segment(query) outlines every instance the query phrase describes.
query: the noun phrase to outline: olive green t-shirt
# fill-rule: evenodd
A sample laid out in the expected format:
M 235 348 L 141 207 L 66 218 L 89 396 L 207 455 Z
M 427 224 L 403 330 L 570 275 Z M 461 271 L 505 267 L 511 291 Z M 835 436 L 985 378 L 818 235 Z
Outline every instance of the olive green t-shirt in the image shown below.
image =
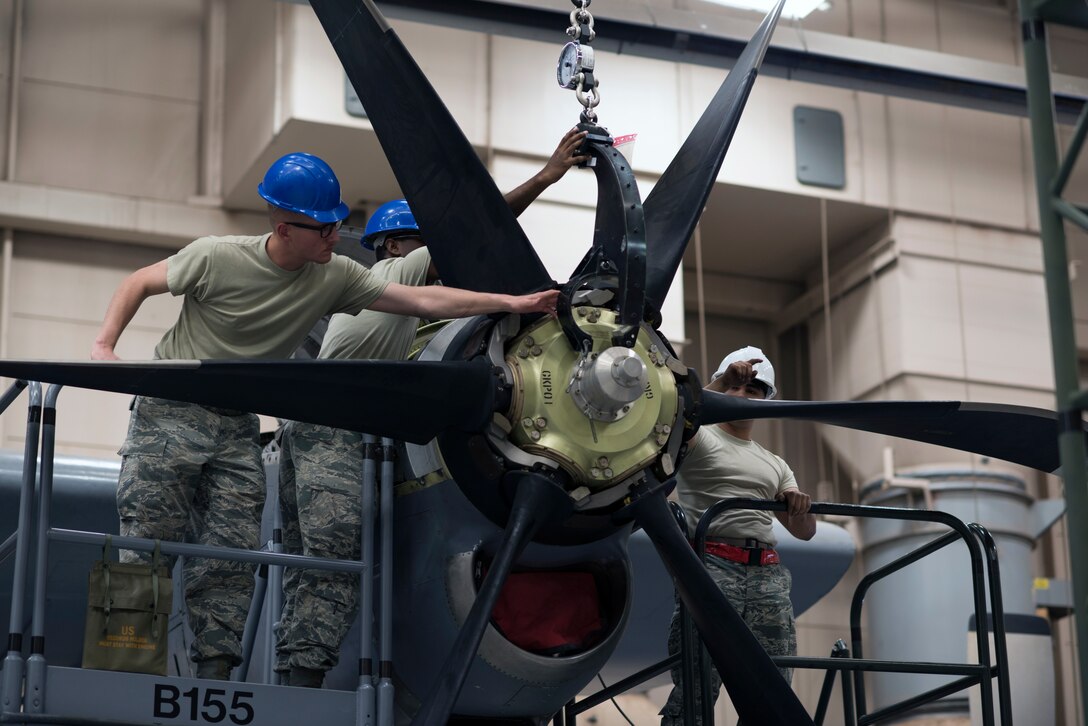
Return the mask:
M 327 264 L 308 263 L 295 272 L 282 269 L 269 258 L 266 247 L 270 234 L 259 236 L 206 237 L 198 239 L 167 259 L 167 281 L 170 294 L 185 296 L 179 319 L 156 346 L 155 357 L 161 359 L 288 359 L 322 315 L 338 312 L 357 312 L 378 298 L 388 284 L 354 261 L 334 254 Z
M 355 315 L 333 315 L 317 358 L 354 359 L 388 359 L 400 360 L 406 357 L 415 338 L 420 318 L 378 312 L 370 310 L 363 310 Z M 420 247 L 404 257 L 386 258 L 376 263 L 370 270 L 374 275 L 385 280 L 411 286 L 422 286 L 426 284 L 428 270 L 431 263 L 431 256 L 426 247 Z
M 705 510 L 722 499 L 739 497 L 772 500 L 780 493 L 797 485 L 793 472 L 783 459 L 765 449 L 756 442 L 735 438 L 716 425 L 702 426 L 691 444 L 689 453 L 682 463 L 677 478 L 677 493 L 679 501 L 687 516 L 691 535 Z M 773 546 L 776 542 L 772 523 L 774 514 L 768 511 L 738 509 L 724 511 L 709 527 L 709 535 L 721 537 L 754 538 Z

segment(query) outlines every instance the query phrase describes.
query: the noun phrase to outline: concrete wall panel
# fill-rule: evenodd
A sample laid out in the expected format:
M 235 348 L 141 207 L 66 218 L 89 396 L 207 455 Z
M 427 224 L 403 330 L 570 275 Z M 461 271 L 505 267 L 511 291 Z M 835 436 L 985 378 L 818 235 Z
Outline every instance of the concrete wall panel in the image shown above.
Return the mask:
M 1039 208 L 1036 193 L 1034 163 L 1030 126 L 1028 119 L 1022 119 L 1020 123 L 1021 130 L 1023 167 L 1026 180 L 1026 188 L 1030 191 L 1025 196 L 1024 200 L 1026 228 L 1036 232 L 1040 229 L 1039 218 Z
M 960 265 L 960 282 L 962 289 L 964 332 L 963 344 L 967 355 L 967 375 L 972 381 L 997 383 L 1012 387 L 1023 385 L 1048 388 L 1053 387 L 1053 373 L 1045 290 L 1042 277 L 1036 274 L 967 265 Z
M 66 188 L 86 189 L 128 196 L 184 201 L 196 192 L 199 106 L 192 102 L 126 94 L 104 93 L 94 89 L 27 80 L 22 86 L 19 154 L 17 180 Z
M 874 3 L 867 0 L 847 0 L 846 5 L 851 18 L 851 25 L 854 37 L 870 40 L 881 41 L 884 35 L 884 3 Z
M 937 0 L 892 0 L 881 4 L 885 14 L 885 42 L 892 44 L 938 51 L 938 17 Z
M 104 0 L 35 0 L 25 3 L 24 76 L 38 81 L 92 88 L 102 91 L 198 102 L 200 95 L 203 0 Z
M 407 21 L 393 21 L 394 29 L 467 136 L 475 144 L 486 144 L 486 105 L 487 83 L 486 79 L 487 35 Z M 316 16 L 308 6 L 288 6 L 283 9 L 289 31 L 285 36 L 284 73 L 284 114 L 300 118 L 370 128 L 369 121 L 347 114 L 345 103 L 345 74 L 338 58 Z
M 943 220 L 903 215 L 897 215 L 894 224 L 894 236 L 897 246 L 902 253 L 940 258 L 1028 271 L 1042 274 L 1041 246 L 1035 235 L 990 228 L 969 224 L 956 224 Z
M 939 48 L 942 52 L 1005 64 L 1015 64 L 1017 60 L 1016 48 L 1019 43 L 1018 25 L 1015 21 L 1016 16 L 1003 5 L 987 7 L 974 3 L 944 0 L 938 4 L 938 18 Z
M 108 0 L 92 3 L 63 0 L 46 0 L 26 4 L 23 44 L 23 82 L 21 86 L 18 181 L 180 201 L 194 193 L 197 161 L 201 57 L 202 3 L 197 0 L 166 0 L 154 4 L 132 0 Z
M 394 27 L 404 43 L 442 99 L 462 130 L 472 143 L 479 145 L 486 144 L 489 123 L 487 118 L 488 88 L 486 71 L 489 40 L 485 34 L 438 27 L 418 23 L 398 22 Z M 499 69 L 502 74 L 496 79 L 503 89 L 519 82 L 514 69 Z
M 249 167 L 280 129 L 275 104 L 278 73 L 277 64 L 277 12 L 283 12 L 281 3 L 269 3 L 262 0 L 230 0 L 226 5 L 226 41 L 223 158 L 223 188 L 225 196 L 229 196 Z M 247 190 L 247 197 L 253 193 Z
M 0 139 L 7 140 L 8 128 L 8 92 L 11 71 L 10 62 L 11 55 L 9 51 L 13 17 L 14 0 L 0 0 L 0 38 L 2 42 L 0 49 L 0 87 L 4 92 L 0 94 Z M 7 144 L 3 142 L 0 146 L 0 170 L 5 169 L 7 162 Z M 1 179 L 4 172 L 0 172 Z
M 87 360 L 107 305 L 117 285 L 133 270 L 164 258 L 163 250 L 134 246 L 23 234 L 16 238 L 12 276 L 10 331 L 7 352 L 11 358 L 69 360 Z M 67 453 L 111 458 L 123 440 L 128 418 L 129 396 L 67 388 L 58 401 L 58 450 Z M 150 360 L 156 343 L 177 317 L 181 301 L 167 294 L 149 298 L 123 333 L 116 351 L 123 359 Z M 0 420 L 5 447 L 20 447 L 26 427 L 20 417 L 8 416 Z
M 1088 234 L 1070 228 L 1068 240 L 1068 251 L 1071 267 L 1071 273 L 1070 277 L 1077 345 L 1080 350 L 1088 350 Z M 1088 384 L 1088 380 L 1082 380 L 1082 385 Z
M 1088 70 L 1088 30 L 1053 24 L 1049 24 L 1047 29 L 1049 42 L 1051 50 L 1051 66 L 1054 72 L 1084 77 Z
M 83 341 L 79 357 L 88 356 L 93 337 L 116 287 L 131 271 L 164 259 L 171 251 L 135 246 L 24 234 L 18 237 L 14 248 L 15 265 L 12 284 L 12 314 L 29 318 L 65 320 L 96 326 L 90 338 Z M 180 299 L 166 294 L 147 298 L 122 338 L 126 351 L 121 357 L 150 359 L 153 348 L 140 349 L 130 345 L 126 335 L 130 331 L 143 330 L 161 333 L 174 322 L 180 309 Z
M 306 120 L 316 120 L 363 128 L 372 128 L 368 120 L 350 115 L 346 112 L 345 74 L 338 58 L 315 14 L 309 6 L 286 5 L 280 9 L 287 31 L 284 35 L 283 62 L 283 113 L 285 117 L 295 117 Z
M 1076 161 L 1071 175 L 1067 183 L 1063 196 L 1067 200 L 1082 204 L 1088 203 L 1088 154 L 1083 147 L 1081 153 Z M 1058 126 L 1058 140 L 1060 159 L 1066 159 L 1075 128 L 1074 126 Z M 1034 186 L 1031 186 L 1032 199 L 1034 202 Z
M 0 0 L 0 38 L 4 38 L 5 49 L 9 50 L 14 11 L 14 0 Z M 10 68 L 10 52 L 0 53 L 0 76 L 6 84 Z
M 809 319 L 813 395 L 817 400 L 848 400 L 862 397 L 902 371 L 898 342 L 902 323 L 898 319 L 899 309 L 895 305 L 898 283 L 897 275 L 892 272 L 860 286 L 832 303 L 830 377 L 828 368 L 826 323 L 822 312 Z
M 888 102 L 893 193 L 891 202 L 894 207 L 947 216 L 952 213 L 948 161 L 949 148 L 945 138 L 947 131 L 945 110 L 939 106 L 889 97 Z
M 1019 119 L 1002 115 L 955 108 L 946 108 L 946 129 L 950 161 L 949 172 L 952 180 L 953 214 L 956 218 L 981 221 L 1001 226 L 1024 228 L 1027 222 L 1023 199 L 1035 190 L 1029 179 L 1024 173 L 1024 151 L 1020 134 Z
M 852 35 L 852 30 L 855 23 L 856 4 L 848 0 L 845 2 L 827 3 L 809 15 L 798 23 L 805 31 L 820 32 L 846 36 Z M 792 24 L 788 19 L 786 22 Z
M 553 145 L 559 136 L 577 123 L 582 109 L 573 91 L 560 88 L 555 81 L 555 68 L 563 37 L 558 31 L 555 45 L 493 37 L 491 71 L 492 145 L 498 149 L 521 152 L 536 145 Z M 671 160 L 684 136 L 680 119 L 680 88 L 675 64 L 598 51 L 596 55 L 596 73 L 600 82 L 601 104 L 596 108 L 601 124 L 617 135 L 638 133 L 633 167 L 641 171 L 661 173 Z M 719 71 L 719 82 L 725 75 Z
M 959 284 L 954 266 L 943 261 L 904 257 L 899 260 L 898 273 L 901 277 L 899 289 L 900 293 L 904 368 L 911 372 L 945 377 L 962 378 L 965 374 L 963 348 L 963 331 L 958 311 L 960 307 Z
M 889 145 L 888 102 L 887 97 L 865 93 L 854 93 L 856 119 L 853 123 L 857 139 L 860 192 L 859 201 L 876 206 L 887 206 L 892 196 L 892 170 Z
M 749 186 L 859 201 L 864 199 L 864 180 L 861 147 L 864 132 L 857 124 L 869 119 L 859 115 L 854 92 L 761 76 L 756 82 L 718 178 L 722 181 Z M 811 106 L 839 112 L 842 116 L 844 132 L 846 184 L 843 190 L 820 188 L 802 184 L 796 180 L 793 111 L 797 105 Z M 691 90 L 682 97 L 686 129 L 693 125 L 724 78 L 712 69 L 691 66 L 681 69 L 691 80 Z

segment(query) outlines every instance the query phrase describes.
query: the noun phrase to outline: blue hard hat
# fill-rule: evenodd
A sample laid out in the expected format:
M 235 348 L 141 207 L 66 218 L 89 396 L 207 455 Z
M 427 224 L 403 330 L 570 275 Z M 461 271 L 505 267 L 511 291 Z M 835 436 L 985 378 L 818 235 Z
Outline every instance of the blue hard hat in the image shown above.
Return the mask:
M 419 228 L 406 200 L 400 199 L 385 203 L 374 212 L 367 222 L 361 243 L 366 249 L 374 250 L 376 246 L 383 244 L 386 238 L 395 232 L 419 232 Z
M 310 217 L 320 223 L 339 222 L 347 217 L 350 210 L 342 200 L 340 185 L 335 174 L 329 165 L 317 156 L 305 153 L 291 153 L 282 157 L 271 165 L 258 188 L 259 195 L 274 206 Z

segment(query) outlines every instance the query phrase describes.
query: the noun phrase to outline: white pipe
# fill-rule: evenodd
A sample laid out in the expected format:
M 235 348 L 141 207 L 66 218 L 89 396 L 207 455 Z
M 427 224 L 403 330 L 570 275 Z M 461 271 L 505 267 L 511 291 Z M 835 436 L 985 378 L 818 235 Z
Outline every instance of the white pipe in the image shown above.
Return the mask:
M 24 21 L 24 0 L 14 0 L 10 49 L 10 75 L 8 93 L 8 108 L 5 173 L 3 179 L 7 181 L 13 181 L 15 177 L 18 124 L 19 98 L 19 90 L 21 78 L 21 56 L 22 32 Z
M 199 193 L 202 197 L 219 198 L 222 194 L 222 162 L 225 85 L 226 25 L 226 9 L 225 0 L 205 0 L 204 49 L 204 64 L 202 84 L 203 105 L 201 117 L 201 167 Z
M 288 11 L 282 5 L 276 4 L 274 19 L 275 24 L 274 33 L 274 81 L 273 104 L 273 136 L 277 135 L 283 126 L 285 113 L 284 107 L 287 95 L 284 87 L 286 75 L 284 65 L 285 65 L 286 21 L 284 14 Z
M 3 179 L 7 181 L 14 181 L 16 173 L 19 107 L 21 76 L 21 50 L 24 20 L 24 0 L 14 0 L 11 30 L 10 47 L 7 128 L 5 168 Z M 12 266 L 13 258 L 14 230 L 11 226 L 3 230 L 3 242 L 0 251 L 0 338 L 0 358 L 7 358 L 10 325 Z
M 883 481 L 881 485 L 881 490 L 886 490 L 892 487 L 898 487 L 921 492 L 925 503 L 925 509 L 934 510 L 934 501 L 929 485 L 929 480 L 921 477 L 901 477 L 895 475 L 894 466 L 894 455 L 892 447 L 886 446 L 883 451 Z
M 7 358 L 9 350 L 10 314 L 14 233 L 11 227 L 4 229 L 2 248 L 0 252 L 0 258 L 2 266 L 0 270 L 0 358 Z

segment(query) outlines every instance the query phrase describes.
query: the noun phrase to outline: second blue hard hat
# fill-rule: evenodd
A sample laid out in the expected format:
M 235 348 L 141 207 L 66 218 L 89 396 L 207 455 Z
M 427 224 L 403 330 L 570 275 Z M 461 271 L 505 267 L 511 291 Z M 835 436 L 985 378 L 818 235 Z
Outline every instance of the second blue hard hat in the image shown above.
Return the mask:
M 399 232 L 418 232 L 419 228 L 406 200 L 400 199 L 385 203 L 374 212 L 367 222 L 361 242 L 364 247 L 371 250 L 384 243 L 386 238 Z
M 271 165 L 258 187 L 259 195 L 274 206 L 305 215 L 321 223 L 337 222 L 346 218 L 350 210 L 341 198 L 341 189 L 338 179 L 329 165 L 317 156 L 300 152 L 285 155 Z

